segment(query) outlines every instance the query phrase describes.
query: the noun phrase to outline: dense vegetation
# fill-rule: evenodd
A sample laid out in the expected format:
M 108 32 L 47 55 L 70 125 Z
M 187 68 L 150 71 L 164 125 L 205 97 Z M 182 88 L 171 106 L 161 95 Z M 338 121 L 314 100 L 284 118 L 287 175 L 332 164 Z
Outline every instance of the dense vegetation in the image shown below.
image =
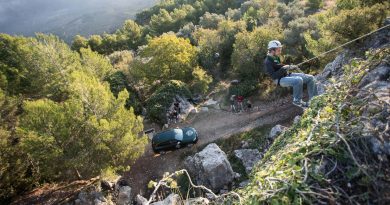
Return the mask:
M 0 105 L 1 110 L 0 145 L 1 152 L 0 159 L 2 165 L 0 170 L 1 178 L 1 200 L 21 192 L 29 190 L 34 186 L 43 182 L 67 180 L 93 177 L 106 169 L 123 170 L 128 169 L 129 162 L 134 160 L 143 153 L 143 148 L 146 142 L 146 137 L 138 135 L 143 131 L 142 118 L 134 114 L 133 109 L 125 106 L 130 94 L 124 89 L 114 95 L 110 89 L 110 85 L 104 80 L 113 73 L 117 72 L 106 58 L 88 49 L 81 49 L 79 53 L 71 50 L 65 43 L 54 36 L 39 35 L 35 38 L 13 37 L 1 34 L 0 39 L 1 72 Z
M 299 122 L 295 124 L 283 134 L 277 138 L 264 157 L 256 166 L 250 177 L 250 184 L 245 188 L 239 191 L 245 201 L 245 204 L 302 204 L 323 203 L 360 204 L 364 203 L 373 204 L 382 204 L 388 201 L 387 195 L 389 186 L 388 173 L 389 168 L 386 157 L 382 157 L 370 146 L 372 138 L 385 136 L 380 126 L 369 128 L 366 121 L 376 120 L 380 123 L 386 123 L 386 102 L 377 97 L 372 92 L 376 91 L 358 90 L 364 82 L 363 77 L 374 69 L 382 62 L 388 62 L 390 47 L 386 47 L 366 54 L 365 60 L 359 59 L 352 60 L 350 64 L 343 67 L 343 75 L 331 79 L 332 84 L 326 94 L 314 98 L 310 107 L 304 114 Z M 377 107 L 373 107 L 374 103 Z
M 327 6 L 317 0 L 164 0 L 155 6 L 138 14 L 135 20 L 128 20 L 114 33 L 86 37 L 75 36 L 71 47 L 55 36 L 39 34 L 33 38 L 0 34 L 0 41 L 0 158 L 0 199 L 5 200 L 45 182 L 53 182 L 94 176 L 107 169 L 120 170 L 129 169 L 128 165 L 143 153 L 146 138 L 139 135 L 143 128 L 141 115 L 142 107 L 146 108 L 146 116 L 159 123 L 165 123 L 165 111 L 177 94 L 187 97 L 208 92 L 211 83 L 221 80 L 237 78 L 243 83 L 230 92 L 240 92 L 244 95 L 251 95 L 259 89 L 269 92 L 270 84 L 262 68 L 268 40 L 277 38 L 285 44 L 284 57 L 285 62 L 297 63 L 381 26 L 383 20 L 389 13 L 389 4 L 378 0 L 338 0 L 335 6 Z M 316 73 L 334 56 L 330 56 L 304 66 L 305 71 Z M 307 115 L 316 115 L 317 107 Z M 254 200 L 263 196 L 255 195 Z M 304 116 L 308 119 L 313 116 Z

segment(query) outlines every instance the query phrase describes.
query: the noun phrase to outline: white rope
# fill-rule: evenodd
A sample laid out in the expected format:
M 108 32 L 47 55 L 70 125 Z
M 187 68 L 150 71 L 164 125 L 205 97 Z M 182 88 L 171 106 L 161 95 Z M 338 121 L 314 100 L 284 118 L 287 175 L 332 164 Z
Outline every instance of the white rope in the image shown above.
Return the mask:
M 337 47 L 323 53 L 322 53 L 319 55 L 307 60 L 296 65 L 297 66 L 299 66 L 311 61 L 320 57 L 327 54 L 332 52 L 349 44 L 353 42 L 368 36 L 372 34 L 381 30 L 390 26 L 390 24 L 388 24 L 376 30 L 359 37 L 345 43 Z M 297 69 L 300 71 L 302 71 L 299 68 Z

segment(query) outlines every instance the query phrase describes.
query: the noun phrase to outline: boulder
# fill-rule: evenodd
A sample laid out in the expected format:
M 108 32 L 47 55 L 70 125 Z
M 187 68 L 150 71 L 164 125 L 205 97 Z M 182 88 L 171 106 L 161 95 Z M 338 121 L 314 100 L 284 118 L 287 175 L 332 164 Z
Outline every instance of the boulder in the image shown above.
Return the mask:
M 191 198 L 187 200 L 186 200 L 182 203 L 185 205 L 207 205 L 211 202 L 206 198 L 200 197 L 196 198 Z
M 187 169 L 194 178 L 197 184 L 206 186 L 211 189 L 215 192 L 217 192 L 225 186 L 229 184 L 233 181 L 234 177 L 234 173 L 225 153 L 214 143 L 210 144 L 200 152 L 195 154 L 192 158 L 191 156 L 187 157 L 184 163 Z
M 196 108 L 189 102 L 189 101 L 184 98 L 180 96 L 176 96 L 173 100 L 173 102 L 177 101 L 179 102 L 180 112 L 180 119 L 185 120 L 188 116 L 190 112 Z M 170 111 L 173 111 L 174 109 L 174 103 L 172 103 L 172 104 L 169 108 Z
M 117 204 L 120 205 L 127 205 L 131 204 L 131 188 L 128 186 L 121 186 L 119 189 L 119 191 L 117 199 Z
M 365 86 L 375 81 L 386 81 L 390 76 L 390 66 L 386 65 L 381 65 L 371 71 L 366 75 L 363 78 L 360 82 L 358 86 L 359 88 L 363 88 Z
M 241 149 L 239 150 L 235 150 L 234 153 L 236 157 L 240 160 L 244 166 L 247 173 L 249 174 L 256 163 L 261 160 L 262 157 L 260 152 L 256 149 Z
M 208 112 L 209 110 L 209 108 L 207 107 L 201 107 L 200 110 L 202 112 Z
M 273 140 L 274 139 L 281 134 L 288 128 L 283 126 L 279 124 L 275 126 L 271 129 L 271 130 L 269 134 L 268 138 Z
M 388 28 L 386 29 L 384 29 L 377 32 L 373 35 L 368 38 L 365 42 L 365 46 L 367 50 L 369 48 L 374 49 L 386 46 L 386 44 L 390 43 L 390 29 Z M 390 17 L 389 17 L 385 19 L 383 25 L 389 25 L 390 23 Z
M 158 202 L 151 203 L 151 205 L 177 205 L 181 204 L 180 196 L 177 194 L 173 194 L 173 193 L 171 194 L 166 198 L 162 201 L 158 201 Z
M 245 149 L 248 148 L 249 148 L 249 142 L 244 140 L 245 141 L 241 141 L 241 148 Z
M 74 202 L 75 205 L 110 205 L 114 203 L 110 200 L 106 199 L 100 191 L 96 191 L 88 192 L 81 191 L 78 195 L 76 200 Z
M 136 197 L 136 199 L 137 205 L 147 205 L 148 201 L 147 199 L 142 196 L 138 194 Z
M 237 179 L 241 178 L 241 174 L 239 173 L 235 173 L 234 176 L 235 179 Z
M 297 124 L 300 120 L 301 118 L 302 117 L 298 115 L 294 118 L 293 123 L 293 124 Z

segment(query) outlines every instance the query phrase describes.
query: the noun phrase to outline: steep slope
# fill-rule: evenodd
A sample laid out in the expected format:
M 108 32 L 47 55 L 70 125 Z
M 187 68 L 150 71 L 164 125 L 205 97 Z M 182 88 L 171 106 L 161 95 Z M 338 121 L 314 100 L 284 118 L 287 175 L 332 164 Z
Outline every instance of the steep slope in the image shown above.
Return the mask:
M 286 132 L 277 138 L 263 159 L 252 172 L 249 186 L 239 191 L 246 204 L 257 204 L 262 203 L 281 204 L 299 203 L 312 204 L 354 204 L 358 203 L 377 204 L 385 204 L 390 202 L 390 168 L 389 164 L 390 148 L 390 42 L 390 29 L 386 29 L 364 42 L 357 45 L 353 48 L 344 51 L 331 63 L 327 65 L 322 74 L 317 77 L 327 91 L 313 100 L 310 107 L 303 115 L 299 123 L 295 124 Z

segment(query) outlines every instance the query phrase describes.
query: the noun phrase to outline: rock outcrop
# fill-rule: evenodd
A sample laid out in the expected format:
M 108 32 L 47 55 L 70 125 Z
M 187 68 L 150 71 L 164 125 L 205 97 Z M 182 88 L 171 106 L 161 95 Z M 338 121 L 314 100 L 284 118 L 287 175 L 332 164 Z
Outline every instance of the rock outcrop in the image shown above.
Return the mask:
M 271 130 L 269 135 L 268 138 L 272 140 L 274 139 L 285 131 L 287 128 L 283 126 L 278 124 L 279 125 L 274 126 Z
M 185 162 L 184 162 L 187 169 L 195 180 L 198 185 L 203 185 L 210 188 L 215 192 L 220 191 L 224 186 L 228 185 L 233 181 L 234 177 L 234 173 L 225 153 L 214 143 L 210 144 L 200 152 L 191 157 L 186 158 Z
M 249 174 L 256 163 L 261 160 L 262 156 L 260 152 L 256 149 L 241 149 L 239 150 L 235 150 L 234 153 L 237 158 L 240 159 L 245 168 L 245 171 Z

